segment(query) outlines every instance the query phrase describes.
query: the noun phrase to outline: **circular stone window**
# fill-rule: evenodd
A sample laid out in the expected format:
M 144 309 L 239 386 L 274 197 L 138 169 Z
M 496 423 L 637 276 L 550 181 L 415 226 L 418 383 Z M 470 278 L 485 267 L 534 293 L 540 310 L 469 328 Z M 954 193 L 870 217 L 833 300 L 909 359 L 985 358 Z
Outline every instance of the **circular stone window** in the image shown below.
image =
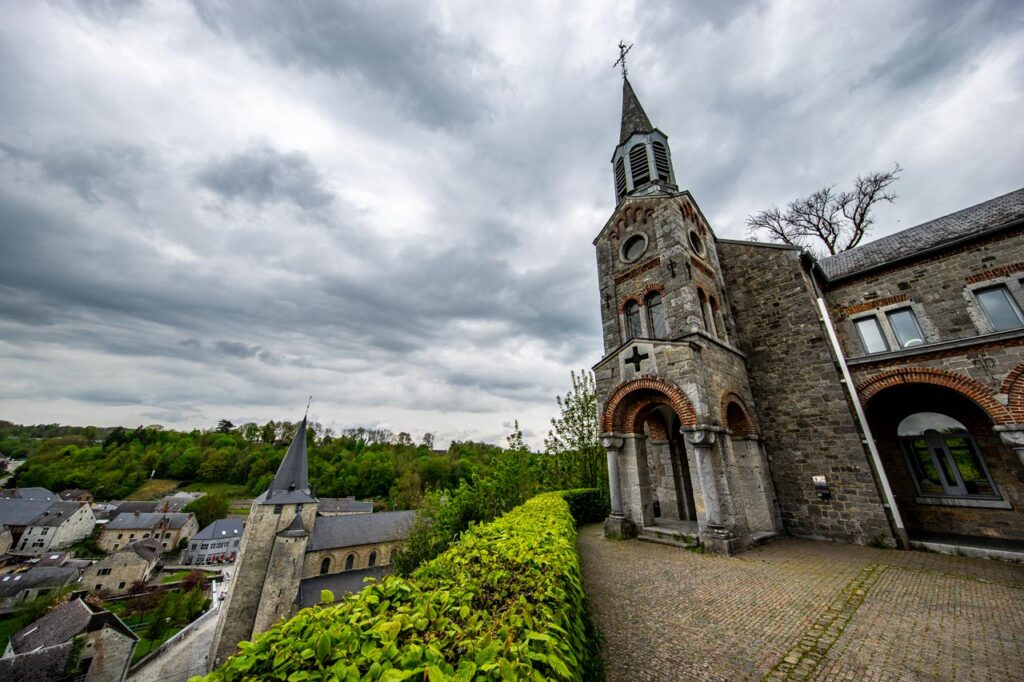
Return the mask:
M 648 244 L 648 240 L 645 234 L 640 233 L 627 238 L 621 247 L 620 254 L 622 260 L 628 263 L 638 260 L 645 252 Z
M 698 256 L 704 256 L 705 252 L 703 240 L 697 232 L 691 230 L 688 236 L 691 247 Z

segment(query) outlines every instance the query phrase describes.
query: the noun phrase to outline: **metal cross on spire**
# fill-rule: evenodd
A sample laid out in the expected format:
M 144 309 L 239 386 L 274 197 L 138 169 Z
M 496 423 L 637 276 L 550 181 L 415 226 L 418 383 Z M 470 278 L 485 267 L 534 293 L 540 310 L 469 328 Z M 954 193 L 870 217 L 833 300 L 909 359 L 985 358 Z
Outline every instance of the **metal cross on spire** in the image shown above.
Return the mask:
M 627 76 L 626 55 L 632 48 L 634 44 L 626 45 L 621 39 L 618 47 L 620 51 L 620 56 L 613 65 L 613 69 L 617 66 L 621 66 L 622 76 L 625 80 Z

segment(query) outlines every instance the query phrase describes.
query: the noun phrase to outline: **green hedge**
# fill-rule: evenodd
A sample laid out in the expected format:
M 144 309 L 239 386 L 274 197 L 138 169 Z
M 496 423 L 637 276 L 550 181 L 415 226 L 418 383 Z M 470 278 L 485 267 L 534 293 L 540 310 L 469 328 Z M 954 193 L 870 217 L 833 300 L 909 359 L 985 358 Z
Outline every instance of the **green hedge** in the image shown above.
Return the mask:
M 309 608 L 246 643 L 223 666 L 206 677 L 208 682 L 258 679 L 291 680 L 456 680 L 487 679 L 576 680 L 601 678 L 601 664 L 596 637 L 590 628 L 576 547 L 575 521 L 561 493 L 548 493 L 535 497 L 491 523 L 469 529 L 451 549 L 417 569 L 409 580 L 391 576 L 334 605 Z M 568 499 L 585 499 L 574 491 Z M 580 501 L 579 509 L 591 508 Z
M 562 491 L 561 494 L 568 504 L 572 515 L 578 525 L 588 523 L 604 521 L 610 515 L 610 503 L 607 495 L 595 488 L 581 488 Z

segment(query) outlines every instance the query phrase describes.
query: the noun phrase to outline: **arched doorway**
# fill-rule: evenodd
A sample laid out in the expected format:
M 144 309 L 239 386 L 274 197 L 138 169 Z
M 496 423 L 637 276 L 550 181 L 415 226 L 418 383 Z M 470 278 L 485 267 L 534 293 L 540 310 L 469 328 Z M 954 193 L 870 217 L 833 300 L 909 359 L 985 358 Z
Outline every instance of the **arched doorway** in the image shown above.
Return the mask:
M 1005 540 L 1024 540 L 1024 514 L 1011 503 L 1024 491 L 1024 467 L 1014 453 L 1007 448 L 995 430 L 992 415 L 978 403 L 950 387 L 929 383 L 902 383 L 874 392 L 867 402 L 866 413 L 895 498 L 911 539 L 935 539 L 939 536 L 956 536 L 994 538 Z
M 646 455 L 648 474 L 650 478 L 654 523 L 680 521 L 696 523 L 697 515 L 689 464 L 678 417 L 667 404 L 654 404 L 638 416 L 638 424 L 644 437 L 642 445 Z

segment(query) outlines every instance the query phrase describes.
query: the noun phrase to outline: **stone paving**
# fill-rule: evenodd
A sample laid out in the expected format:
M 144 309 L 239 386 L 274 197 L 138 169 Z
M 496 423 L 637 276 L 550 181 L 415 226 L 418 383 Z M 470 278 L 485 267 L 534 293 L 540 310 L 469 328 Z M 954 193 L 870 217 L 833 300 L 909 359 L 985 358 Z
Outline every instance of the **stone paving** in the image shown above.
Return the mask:
M 599 524 L 580 528 L 579 551 L 593 618 L 604 638 L 604 654 L 609 682 L 649 680 L 1024 680 L 1024 565 L 921 552 L 899 551 L 786 538 L 735 557 L 720 557 L 637 540 L 615 541 L 604 539 Z

